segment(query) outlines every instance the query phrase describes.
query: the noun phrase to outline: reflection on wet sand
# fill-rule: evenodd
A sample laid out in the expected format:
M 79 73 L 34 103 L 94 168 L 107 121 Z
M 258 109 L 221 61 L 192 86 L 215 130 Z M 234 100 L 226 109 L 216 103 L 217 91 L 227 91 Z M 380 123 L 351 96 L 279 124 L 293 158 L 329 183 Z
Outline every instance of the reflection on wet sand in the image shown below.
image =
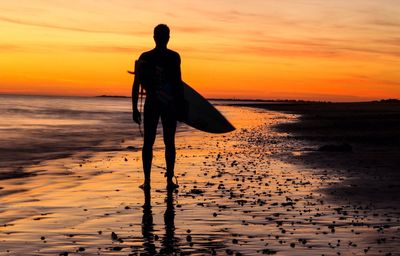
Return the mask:
M 179 239 L 175 237 L 175 219 L 174 196 L 174 190 L 169 188 L 166 192 L 166 196 L 165 200 L 166 204 L 166 209 L 164 215 L 164 223 L 165 233 L 162 238 L 161 243 L 161 247 L 158 254 L 162 255 L 167 255 L 176 254 L 180 253 L 179 244 Z M 144 189 L 144 199 L 143 210 L 142 225 L 143 247 L 144 251 L 150 255 L 157 254 L 157 251 L 155 243 L 155 239 L 159 237 L 154 235 L 154 228 L 152 208 L 151 201 L 151 189 Z
M 144 201 L 143 208 L 142 227 L 143 245 L 144 251 L 151 255 L 157 254 L 156 253 L 156 247 L 154 243 L 154 229 L 153 216 L 151 202 L 151 190 L 149 189 L 144 189 Z
M 167 190 L 166 201 L 166 209 L 164 215 L 164 220 L 165 234 L 162 240 L 161 244 L 162 246 L 160 252 L 161 255 L 176 254 L 180 252 L 179 245 L 179 240 L 175 235 L 175 219 L 174 196 L 174 192 L 171 188 Z

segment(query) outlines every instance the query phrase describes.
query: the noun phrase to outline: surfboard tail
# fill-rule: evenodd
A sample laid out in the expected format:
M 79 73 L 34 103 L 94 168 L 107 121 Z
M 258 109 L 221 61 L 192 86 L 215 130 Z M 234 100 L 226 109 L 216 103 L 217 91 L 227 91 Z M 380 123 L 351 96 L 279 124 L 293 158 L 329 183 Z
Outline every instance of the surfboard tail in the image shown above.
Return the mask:
M 190 126 L 199 130 L 210 133 L 226 133 L 234 131 L 235 127 L 207 100 L 187 84 L 183 82 L 184 88 L 184 97 L 188 104 L 188 111 L 187 118 L 183 121 Z

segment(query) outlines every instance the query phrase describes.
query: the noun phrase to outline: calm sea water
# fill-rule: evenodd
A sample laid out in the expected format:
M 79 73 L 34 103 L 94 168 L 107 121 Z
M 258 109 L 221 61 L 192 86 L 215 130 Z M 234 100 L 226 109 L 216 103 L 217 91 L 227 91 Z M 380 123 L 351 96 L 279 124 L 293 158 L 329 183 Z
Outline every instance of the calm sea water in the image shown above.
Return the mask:
M 21 170 L 24 166 L 37 163 L 44 160 L 65 157 L 79 151 L 93 151 L 118 150 L 122 140 L 140 137 L 139 127 L 131 121 L 131 100 L 127 98 L 76 97 L 31 96 L 13 95 L 0 95 L 0 178 L 11 171 Z M 214 102 L 216 104 L 224 104 L 224 102 Z
M 25 96 L 7 95 L 0 95 L 0 173 L 18 169 L 26 165 L 49 159 L 67 156 L 82 150 L 94 151 L 107 149 L 111 150 L 118 145 L 118 141 L 139 136 L 138 126 L 132 123 L 131 114 L 131 99 L 121 98 L 68 97 Z

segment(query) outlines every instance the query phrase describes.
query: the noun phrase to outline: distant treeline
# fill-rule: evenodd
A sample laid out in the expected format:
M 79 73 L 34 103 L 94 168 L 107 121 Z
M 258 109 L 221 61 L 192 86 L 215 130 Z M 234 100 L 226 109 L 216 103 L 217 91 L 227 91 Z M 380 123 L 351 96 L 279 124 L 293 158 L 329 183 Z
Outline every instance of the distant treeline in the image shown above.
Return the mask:
M 318 101 L 302 100 L 284 99 L 242 99 L 228 98 L 230 99 L 218 98 L 207 98 L 207 100 L 222 101 L 233 101 L 252 102 L 258 102 L 263 103 L 263 102 L 267 103 L 276 102 L 298 103 L 332 103 L 329 101 Z
M 268 100 L 264 99 L 245 99 L 227 98 L 229 99 L 223 98 L 207 98 L 207 100 L 218 101 L 235 101 L 248 102 L 269 103 L 273 102 L 290 103 L 334 103 L 330 101 L 303 100 L 283 99 L 272 99 Z M 368 102 L 379 103 L 400 103 L 400 99 L 383 99 L 379 100 L 370 101 Z M 115 98 L 131 98 L 130 96 L 126 96 L 108 95 L 102 95 L 98 96 L 94 96 L 96 97 Z
M 400 100 L 398 99 L 382 99 L 380 100 L 374 101 L 372 102 L 385 103 L 400 103 Z
M 101 95 L 100 96 L 96 96 L 94 97 L 99 97 L 114 98 L 132 98 L 129 96 L 122 96 L 108 95 Z

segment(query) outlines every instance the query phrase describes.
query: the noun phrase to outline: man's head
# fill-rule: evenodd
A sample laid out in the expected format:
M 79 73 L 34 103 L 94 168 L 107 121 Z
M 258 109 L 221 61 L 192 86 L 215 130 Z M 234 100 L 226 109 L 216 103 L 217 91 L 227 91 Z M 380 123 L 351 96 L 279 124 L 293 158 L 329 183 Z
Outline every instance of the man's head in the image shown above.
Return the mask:
M 166 47 L 167 44 L 169 40 L 169 37 L 170 31 L 168 26 L 164 24 L 158 24 L 154 29 L 154 33 L 153 37 L 155 41 L 157 47 Z

